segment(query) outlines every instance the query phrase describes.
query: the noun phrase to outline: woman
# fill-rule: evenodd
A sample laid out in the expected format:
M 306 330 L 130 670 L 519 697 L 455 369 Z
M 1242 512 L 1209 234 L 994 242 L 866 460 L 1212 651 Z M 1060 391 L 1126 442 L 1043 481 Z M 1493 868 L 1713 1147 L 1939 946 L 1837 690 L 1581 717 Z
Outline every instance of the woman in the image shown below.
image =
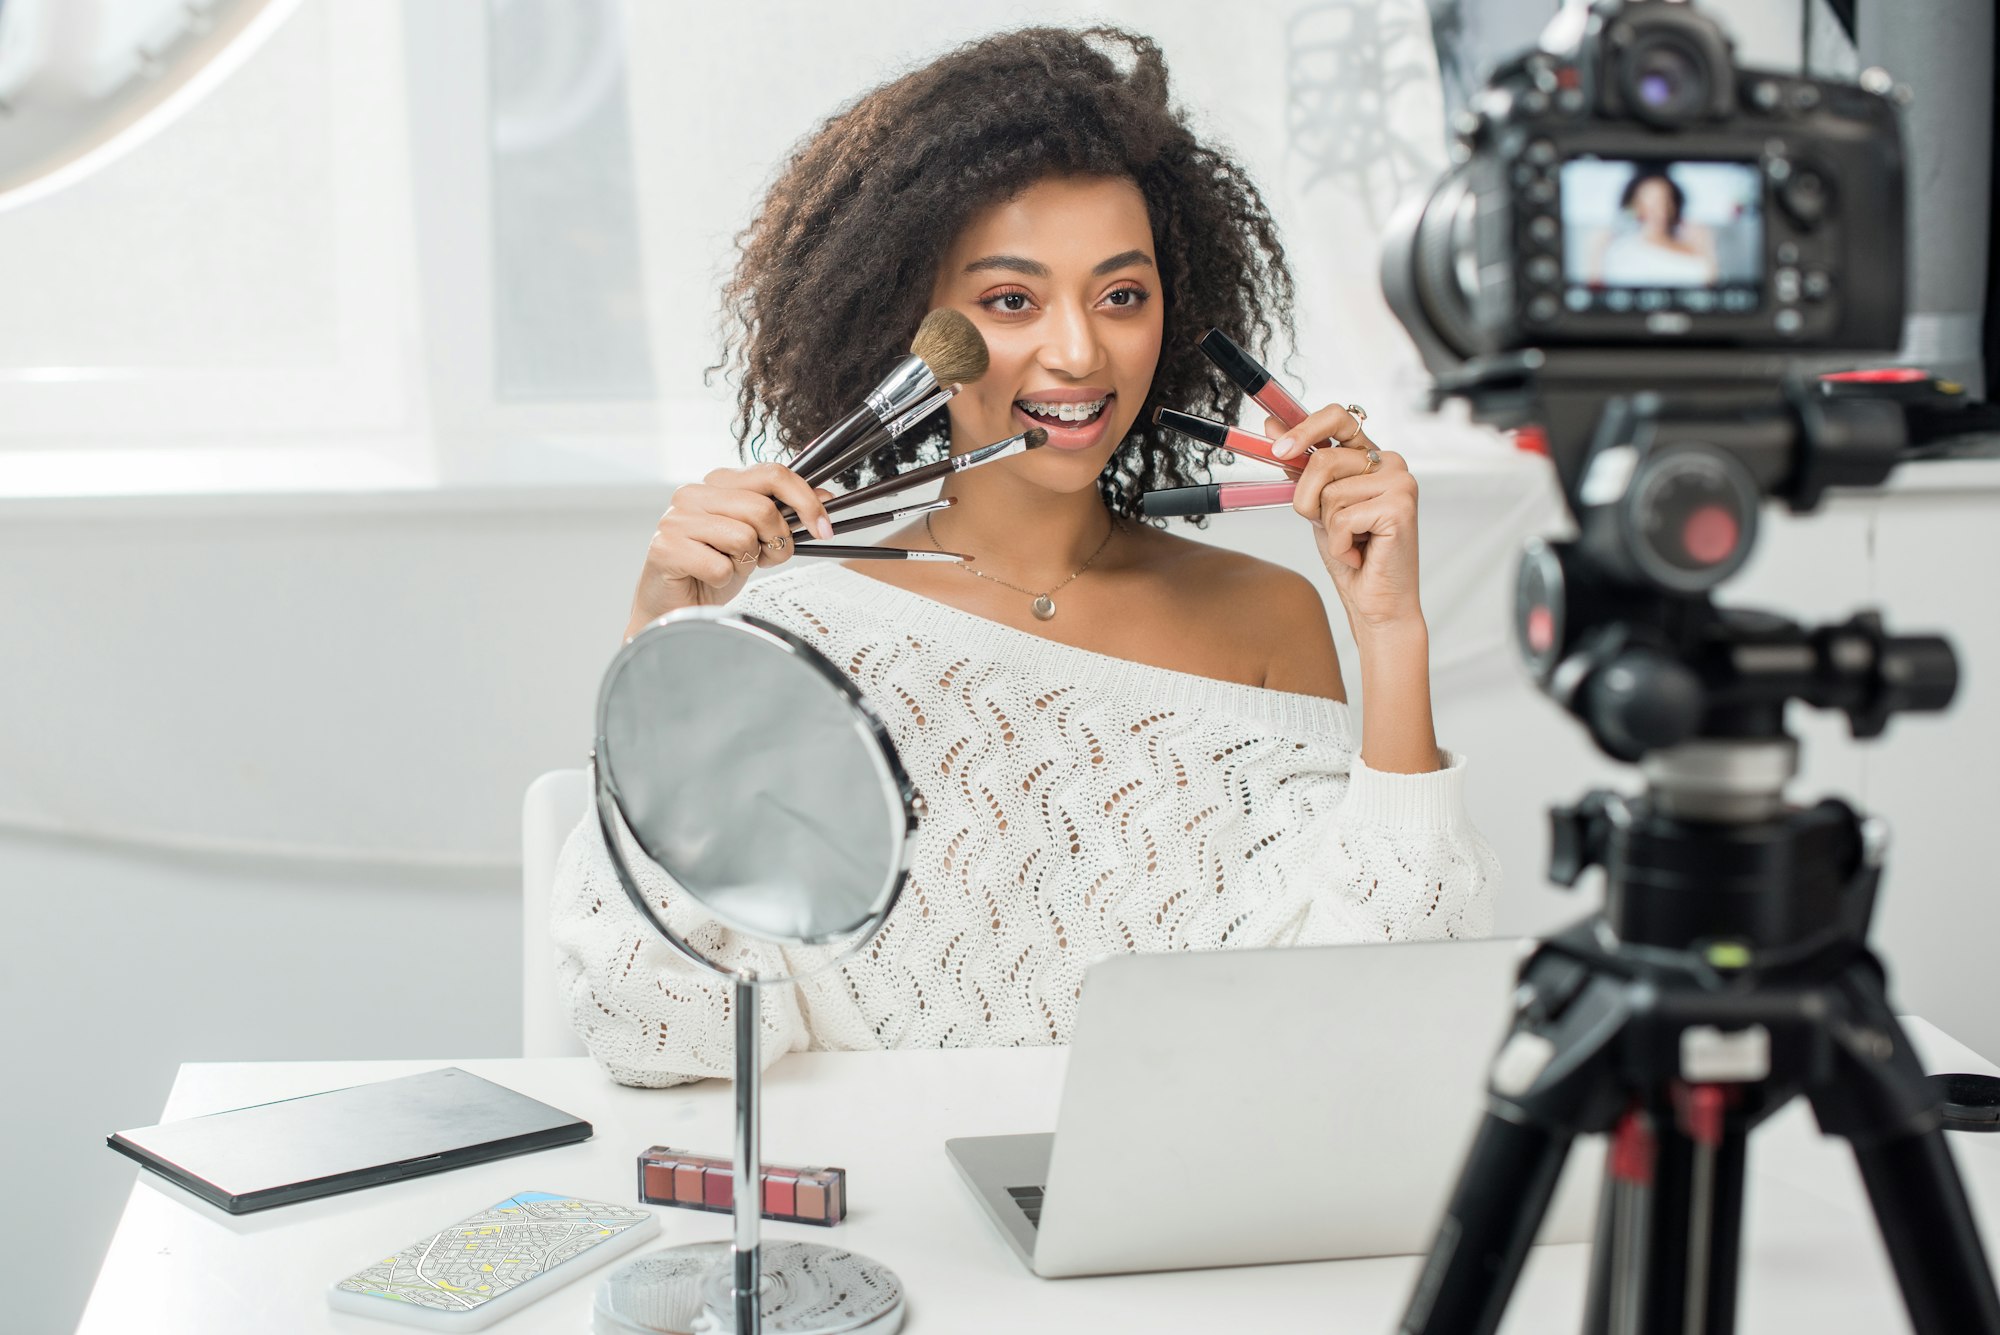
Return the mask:
M 729 297 L 739 324 L 740 430 L 798 447 L 900 354 L 927 309 L 962 310 L 986 337 L 992 366 L 938 418 L 931 442 L 962 452 L 1041 424 L 1047 447 L 954 477 L 955 507 L 884 541 L 968 553 L 967 566 L 801 561 L 747 585 L 752 568 L 785 565 L 792 552 L 780 504 L 817 530 L 823 496 L 775 461 L 720 471 L 677 492 L 651 541 L 627 635 L 677 607 L 727 602 L 798 632 L 853 677 L 882 713 L 927 808 L 904 897 L 870 948 L 838 970 L 766 998 L 765 1059 L 793 1049 L 1066 1042 L 1084 967 L 1111 952 L 1484 935 L 1497 868 L 1462 809 L 1462 763 L 1435 746 L 1417 576 L 1415 483 L 1393 452 L 1371 467 L 1360 421 L 1333 406 L 1286 434 L 1292 453 L 1329 436 L 1351 446 L 1313 451 L 1295 493 L 1355 630 L 1365 691 L 1365 742 L 1357 756 L 1326 612 L 1311 583 L 1293 572 L 1135 521 L 1141 490 L 1202 481 L 1212 455 L 1151 425 L 1155 404 L 1232 416 L 1239 398 L 1195 347 L 1211 325 L 1253 344 L 1290 323 L 1291 285 L 1268 211 L 1238 166 L 1198 141 L 1168 103 L 1166 68 L 1151 41 L 1118 31 L 1033 29 L 976 42 L 863 97 L 801 144 L 748 229 Z M 562 985 L 592 1053 L 618 1081 L 655 1086 L 729 1071 L 728 987 L 683 962 L 628 908 L 589 819 L 564 851 L 555 913 Z M 681 911 L 700 940 L 753 961 L 768 952 Z
M 1608 230 L 1598 239 L 1588 278 L 1592 285 L 1633 286 L 1712 286 L 1717 280 L 1719 269 L 1713 235 L 1707 228 L 1684 221 L 1685 192 L 1662 168 L 1639 169 L 1621 192 L 1620 209 L 1628 218 L 1628 230 Z

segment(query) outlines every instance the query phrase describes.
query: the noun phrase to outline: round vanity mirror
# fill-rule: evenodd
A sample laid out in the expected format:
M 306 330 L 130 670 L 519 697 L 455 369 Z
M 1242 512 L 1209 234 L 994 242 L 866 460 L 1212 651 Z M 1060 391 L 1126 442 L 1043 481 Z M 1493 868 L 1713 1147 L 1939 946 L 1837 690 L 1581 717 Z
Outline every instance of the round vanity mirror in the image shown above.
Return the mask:
M 633 841 L 681 891 L 724 925 L 768 942 L 816 946 L 855 933 L 886 915 L 900 889 L 915 823 L 912 792 L 882 725 L 849 680 L 804 642 L 776 626 L 710 609 L 690 609 L 647 629 L 619 654 L 607 673 L 599 701 L 596 758 L 600 793 L 607 792 Z M 636 906 L 664 932 L 672 933 L 655 906 L 641 899 Z
M 632 906 L 680 953 L 734 985 L 736 1131 L 733 1240 L 668 1248 L 620 1266 L 598 1288 L 594 1329 L 618 1335 L 676 1335 L 698 1331 L 894 1332 L 904 1311 L 900 1281 L 884 1266 L 844 1249 L 792 1241 L 765 1247 L 759 1241 L 759 989 L 825 968 L 866 944 L 894 908 L 904 881 L 921 806 L 879 718 L 847 677 L 803 640 L 776 625 L 721 609 L 691 607 L 654 622 L 621 650 L 606 673 L 597 707 L 593 796 L 606 851 Z M 783 971 L 754 972 L 726 947 L 704 954 L 687 937 L 688 906 L 737 937 L 787 948 Z M 667 887 L 647 892 L 632 867 L 639 856 L 657 868 Z

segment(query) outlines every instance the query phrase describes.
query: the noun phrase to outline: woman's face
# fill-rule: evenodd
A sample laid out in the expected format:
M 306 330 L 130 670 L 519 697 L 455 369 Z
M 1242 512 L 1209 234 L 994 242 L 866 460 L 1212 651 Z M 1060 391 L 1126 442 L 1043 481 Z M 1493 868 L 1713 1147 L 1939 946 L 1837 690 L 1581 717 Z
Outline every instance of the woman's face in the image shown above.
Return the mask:
M 1148 211 L 1136 184 L 1119 178 L 1049 178 L 975 217 L 955 240 L 941 265 L 932 296 L 932 307 L 950 307 L 968 315 L 988 343 L 990 370 L 949 404 L 953 450 L 973 449 L 1039 425 L 1048 431 L 1048 446 L 1012 462 L 1025 479 L 1061 492 L 1089 488 L 1133 425 L 1151 385 L 1162 346 L 1163 306 Z
M 1667 182 L 1656 177 L 1643 181 L 1634 194 L 1632 204 L 1633 211 L 1646 230 L 1657 231 L 1671 230 L 1675 219 L 1675 208 L 1672 188 Z

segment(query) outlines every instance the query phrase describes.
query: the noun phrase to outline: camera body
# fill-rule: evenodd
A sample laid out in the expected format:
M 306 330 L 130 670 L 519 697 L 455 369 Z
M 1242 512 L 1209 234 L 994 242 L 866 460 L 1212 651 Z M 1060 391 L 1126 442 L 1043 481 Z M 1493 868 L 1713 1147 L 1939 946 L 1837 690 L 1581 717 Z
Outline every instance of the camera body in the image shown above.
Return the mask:
M 1809 513 L 1829 488 L 1877 486 L 1906 455 L 1909 409 L 1871 382 L 1842 385 L 1805 369 L 1830 354 L 1899 347 L 1905 311 L 1906 205 L 1900 106 L 1879 71 L 1851 85 L 1737 67 L 1724 31 L 1682 0 L 1595 0 L 1564 8 L 1536 48 L 1499 66 L 1456 125 L 1455 168 L 1391 227 L 1383 257 L 1384 292 L 1434 373 L 1433 400 L 1462 395 L 1478 421 L 1533 428 L 1555 466 L 1577 531 L 1572 539 L 1531 543 L 1518 570 L 1514 621 L 1520 656 L 1545 692 L 1584 722 L 1603 751 L 1625 761 L 1688 755 L 1688 745 L 1778 740 L 1791 699 L 1848 712 L 1858 735 L 1877 731 L 1892 712 L 1943 708 L 1957 680 L 1948 647 L 1933 637 L 1892 637 L 1869 619 L 1810 632 L 1779 618 L 1716 607 L 1711 594 L 1747 563 L 1766 500 Z
M 1899 118 L 1885 78 L 1866 87 L 1736 67 L 1729 40 L 1713 22 L 1677 0 L 1608 0 L 1565 12 L 1569 49 L 1531 51 L 1499 68 L 1459 122 L 1455 171 L 1396 228 L 1384 266 L 1385 291 L 1437 374 L 1465 359 L 1527 349 L 1630 347 L 1775 350 L 1894 349 L 1900 340 L 1905 302 L 1905 181 Z

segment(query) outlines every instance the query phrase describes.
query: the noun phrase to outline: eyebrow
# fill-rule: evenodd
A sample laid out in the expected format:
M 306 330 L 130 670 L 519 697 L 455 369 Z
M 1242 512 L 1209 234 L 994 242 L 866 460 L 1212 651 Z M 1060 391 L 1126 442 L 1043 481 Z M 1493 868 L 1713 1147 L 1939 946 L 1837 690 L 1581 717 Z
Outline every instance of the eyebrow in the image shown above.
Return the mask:
M 996 254 L 977 259 L 967 264 L 964 271 L 970 273 L 992 270 L 1002 270 L 1022 273 L 1032 277 L 1047 278 L 1052 274 L 1048 266 L 1036 260 L 1012 255 Z M 1153 261 L 1142 251 L 1135 249 L 1115 255 L 1100 262 L 1092 270 L 1093 276 L 1102 276 L 1116 270 L 1137 264 L 1152 267 Z
M 1092 270 L 1093 276 L 1103 276 L 1116 270 L 1134 265 L 1153 267 L 1153 260 L 1142 251 L 1134 249 L 1113 256 L 1097 264 Z

